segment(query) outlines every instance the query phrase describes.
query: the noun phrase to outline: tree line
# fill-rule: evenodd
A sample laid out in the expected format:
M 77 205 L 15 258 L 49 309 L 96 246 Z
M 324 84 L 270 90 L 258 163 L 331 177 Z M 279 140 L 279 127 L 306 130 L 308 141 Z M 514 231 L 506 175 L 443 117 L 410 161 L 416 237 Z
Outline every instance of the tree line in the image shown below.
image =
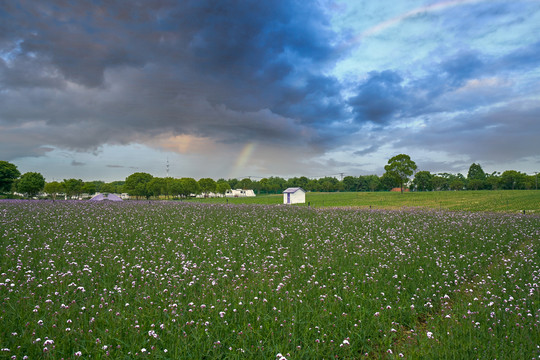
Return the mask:
M 34 197 L 43 192 L 54 199 L 61 194 L 68 198 L 79 197 L 83 194 L 92 195 L 96 193 L 126 193 L 135 198 L 188 197 L 201 194 L 206 195 L 213 193 L 224 194 L 231 189 L 250 189 L 259 194 L 279 194 L 289 187 L 300 187 L 311 192 L 335 192 L 339 191 L 360 192 L 389 191 L 396 188 L 420 191 L 527 189 L 538 189 L 538 174 L 530 175 L 514 170 L 509 170 L 502 172 L 485 173 L 480 164 L 472 163 L 466 176 L 462 174 L 440 173 L 435 174 L 428 171 L 417 171 L 417 166 L 408 155 L 400 154 L 389 159 L 385 168 L 386 172 L 381 176 L 374 175 L 346 176 L 341 179 L 331 176 L 312 179 L 304 176 L 291 178 L 271 177 L 256 179 L 247 178 L 239 179 L 220 179 L 202 178 L 198 180 L 191 178 L 156 177 L 144 172 L 137 172 L 130 175 L 123 181 L 116 181 L 108 183 L 101 181 L 92 181 L 86 182 L 80 179 L 65 179 L 61 181 L 46 182 L 43 176 L 36 172 L 28 172 L 21 175 L 15 165 L 5 161 L 0 161 L 0 192 L 7 198 L 15 192 L 30 197 Z

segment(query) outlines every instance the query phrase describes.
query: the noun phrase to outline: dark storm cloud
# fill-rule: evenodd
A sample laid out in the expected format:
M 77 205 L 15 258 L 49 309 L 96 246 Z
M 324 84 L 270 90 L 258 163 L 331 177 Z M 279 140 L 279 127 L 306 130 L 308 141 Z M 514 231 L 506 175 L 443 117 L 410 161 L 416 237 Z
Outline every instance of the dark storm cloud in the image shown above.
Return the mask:
M 534 101 L 540 90 L 537 79 L 540 61 L 539 26 L 524 18 L 540 10 L 537 2 L 520 1 L 466 2 L 409 18 L 393 25 L 407 31 L 408 22 L 434 25 L 433 34 L 419 34 L 417 43 L 399 48 L 424 54 L 414 57 L 402 51 L 395 54 L 397 59 L 381 59 L 377 53 L 355 59 L 363 70 L 343 80 L 332 74 L 338 61 L 349 55 L 340 39 L 351 38 L 347 28 L 336 34 L 328 21 L 340 15 L 323 8 L 329 3 L 292 0 L 259 1 L 161 0 L 132 1 L 0 0 L 0 156 L 6 160 L 27 156 L 41 156 L 55 148 L 97 153 L 103 144 L 158 143 L 169 135 L 188 135 L 225 144 L 261 143 L 265 146 L 299 149 L 313 157 L 343 145 L 355 157 L 380 153 L 393 147 L 404 153 L 410 147 L 481 156 L 486 159 L 516 159 L 538 153 L 531 145 L 536 143 L 538 108 Z M 522 22 L 532 31 L 525 37 L 500 36 Z M 365 38 L 367 52 L 398 43 L 387 37 L 388 45 L 374 38 Z M 376 14 L 367 14 L 383 25 L 389 21 Z M 427 52 L 423 47 L 440 40 L 445 39 Z M 354 44 L 362 56 L 363 42 Z
M 106 1 L 4 1 L 0 7 L 0 88 L 5 96 L 0 101 L 0 124 L 26 128 L 28 134 L 41 129 L 48 144 L 79 150 L 93 149 L 105 143 L 126 143 L 167 132 L 213 137 L 218 141 L 291 141 L 293 131 L 300 143 L 315 143 L 325 136 L 324 125 L 344 118 L 339 85 L 335 79 L 322 73 L 338 59 L 331 44 L 334 36 L 321 8 L 298 1 L 172 1 L 160 0 L 140 2 Z
M 386 70 L 382 72 L 371 72 L 367 80 L 360 84 L 356 90 L 357 94 L 349 99 L 349 104 L 356 119 L 361 122 L 368 121 L 381 124 L 390 121 L 401 112 L 407 105 L 407 90 L 403 85 L 403 78 L 395 71 Z

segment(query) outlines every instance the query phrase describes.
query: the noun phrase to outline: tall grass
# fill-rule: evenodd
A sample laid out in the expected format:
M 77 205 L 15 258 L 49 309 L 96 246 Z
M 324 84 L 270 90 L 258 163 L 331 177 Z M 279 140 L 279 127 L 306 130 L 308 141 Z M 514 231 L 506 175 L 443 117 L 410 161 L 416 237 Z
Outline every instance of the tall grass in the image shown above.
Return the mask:
M 273 359 L 279 354 L 288 359 L 369 358 L 392 358 L 402 356 L 416 358 L 531 358 L 540 356 L 539 282 L 540 218 L 535 215 L 409 210 L 332 209 L 303 207 L 149 202 L 100 203 L 80 202 L 0 201 L 0 358 L 146 358 L 169 359 L 208 358 Z
M 448 191 L 400 193 L 392 192 L 347 192 L 325 193 L 310 192 L 306 194 L 306 202 L 303 206 L 322 207 L 358 207 L 376 209 L 393 209 L 405 207 L 416 207 L 462 211 L 525 212 L 531 213 L 540 211 L 540 191 L 532 190 L 505 190 L 501 191 Z M 260 195 L 253 198 L 237 198 L 197 199 L 192 201 L 199 203 L 262 204 L 267 205 L 283 203 L 283 195 Z

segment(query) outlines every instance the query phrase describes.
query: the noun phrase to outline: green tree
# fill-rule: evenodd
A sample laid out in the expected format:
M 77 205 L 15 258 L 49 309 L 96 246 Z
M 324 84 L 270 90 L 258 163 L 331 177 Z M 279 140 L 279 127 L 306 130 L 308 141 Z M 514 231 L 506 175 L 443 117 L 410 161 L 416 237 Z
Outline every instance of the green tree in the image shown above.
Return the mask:
M 173 197 L 183 195 L 183 182 L 179 179 L 173 179 L 172 177 L 170 181 L 169 179 L 169 189 L 170 193 Z
M 90 182 L 89 183 L 93 184 L 94 188 L 94 193 L 98 192 L 101 193 L 104 191 L 102 189 L 105 184 L 105 182 L 97 180 Z M 88 182 L 85 182 L 85 186 L 87 183 Z
M 116 193 L 120 194 L 127 191 L 124 190 L 125 181 L 114 181 L 105 185 L 109 185 L 113 187 L 113 190 L 109 192 Z
M 364 177 L 369 190 L 370 191 L 374 192 L 378 188 L 380 184 L 380 180 L 378 176 L 376 175 L 368 175 Z
M 486 175 L 482 168 L 479 164 L 473 163 L 468 170 L 467 179 L 471 180 L 474 179 L 480 180 L 484 180 L 486 179 Z
M 360 183 L 359 178 L 352 176 L 345 176 L 342 181 L 344 191 L 358 191 Z
M 162 178 L 154 177 L 147 183 L 147 190 L 150 194 L 156 198 L 159 198 L 160 195 L 168 195 L 167 186 L 168 188 L 166 179 Z
M 100 191 L 102 193 L 108 194 L 111 193 L 118 193 L 115 191 L 116 187 L 110 183 L 106 183 L 102 185 L 101 184 Z
M 147 199 L 152 195 L 148 187 L 148 183 L 152 180 L 153 176 L 150 174 L 142 172 L 138 172 L 132 174 L 127 177 L 125 183 L 124 188 L 130 196 L 134 196 L 138 198 L 140 197 L 144 197 Z
M 206 197 L 209 193 L 217 191 L 216 190 L 217 184 L 214 179 L 208 178 L 200 178 L 198 182 L 201 191 L 205 196 Z
M 216 192 L 223 195 L 229 190 L 231 189 L 229 183 L 224 180 L 218 180 L 216 184 Z
M 450 189 L 457 191 L 459 190 L 463 190 L 465 184 L 463 180 L 457 177 L 450 182 Z
M 389 191 L 394 188 L 400 185 L 400 184 L 396 178 L 392 175 L 391 175 L 387 172 L 380 177 L 380 180 L 379 189 L 385 191 Z
M 448 180 L 444 177 L 436 175 L 434 175 L 432 179 L 432 185 L 434 190 L 438 191 L 447 190 L 449 189 L 449 185 Z
M 500 188 L 501 184 L 501 182 L 500 173 L 496 172 L 491 173 L 493 174 L 487 174 L 486 178 L 485 183 L 487 187 L 493 189 L 491 190 L 496 190 Z
M 53 198 L 53 200 L 56 200 L 57 195 L 62 192 L 64 191 L 63 186 L 62 184 L 56 181 L 46 183 L 44 187 L 44 192 L 45 192 Z
M 472 190 L 476 190 L 483 189 L 485 185 L 485 181 L 478 179 L 472 179 L 467 181 L 467 188 Z
M 473 163 L 470 167 L 467 176 L 468 183 L 467 184 L 467 188 L 476 190 L 485 188 L 484 187 L 486 178 L 486 175 L 482 168 L 479 164 Z
M 75 179 L 71 178 L 73 179 L 64 179 L 63 182 L 63 186 L 67 196 L 70 198 L 73 196 L 77 196 L 78 197 L 82 193 L 83 189 L 84 182 L 80 179 Z
M 231 179 L 228 179 L 227 181 L 229 184 L 231 188 L 232 189 L 236 189 L 239 182 L 239 180 L 235 178 Z
M 310 191 L 319 191 L 321 190 L 319 182 L 315 179 L 311 179 L 308 183 L 305 189 L 305 190 Z M 285 189 L 281 190 L 282 191 Z
M 307 177 L 303 176 L 301 177 L 293 177 L 288 179 L 286 183 L 286 186 L 289 187 L 300 187 L 304 189 L 306 189 L 305 188 L 309 182 L 309 180 Z
M 25 194 L 29 197 L 32 197 L 38 194 L 44 188 L 45 184 L 45 180 L 43 176 L 39 173 L 35 172 L 28 172 L 23 174 L 17 184 L 17 191 Z
M 183 178 L 181 179 L 182 183 L 182 187 L 183 193 L 181 194 L 187 197 L 193 195 L 191 194 L 196 195 L 201 193 L 201 191 L 200 187 L 198 183 L 195 179 L 191 178 Z
M 504 189 L 524 189 L 525 185 L 526 174 L 513 170 L 507 170 L 502 173 L 501 178 L 501 183 Z
M 91 195 L 95 194 L 96 192 L 96 184 L 93 182 L 84 182 L 83 186 L 82 187 L 81 192 L 84 193 Z
M 237 185 L 238 187 L 244 190 L 253 189 L 253 181 L 249 178 L 243 178 Z
M 268 179 L 268 183 L 270 188 L 270 192 L 275 193 L 280 193 L 287 188 L 286 184 L 286 180 L 280 177 L 271 177 L 269 178 Z
M 433 179 L 433 175 L 428 171 L 420 171 L 415 174 L 415 176 L 413 182 L 413 186 L 419 191 L 429 191 L 433 190 L 433 185 L 432 181 Z
M 385 166 L 385 170 L 389 175 L 393 176 L 400 185 L 401 191 L 403 194 L 403 185 L 414 172 L 418 168 L 415 162 L 411 160 L 409 155 L 404 154 L 400 154 L 395 156 L 388 160 L 388 165 Z
M 19 178 L 21 174 L 15 165 L 6 161 L 0 161 L 0 193 L 5 192 L 11 192 L 12 186 L 15 180 Z
M 333 192 L 343 190 L 343 185 L 337 178 L 328 176 L 326 177 L 320 178 L 318 181 L 319 185 L 319 189 L 322 191 L 329 192 Z

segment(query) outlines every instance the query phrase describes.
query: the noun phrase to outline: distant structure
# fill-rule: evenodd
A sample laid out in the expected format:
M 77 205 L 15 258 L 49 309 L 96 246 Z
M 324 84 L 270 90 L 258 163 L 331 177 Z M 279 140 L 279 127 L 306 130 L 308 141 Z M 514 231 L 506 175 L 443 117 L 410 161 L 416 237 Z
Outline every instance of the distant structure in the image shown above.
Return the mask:
M 397 188 L 393 188 L 389 191 L 394 192 L 401 192 L 401 188 L 399 187 L 395 187 Z M 404 188 L 403 191 L 404 192 L 408 192 L 411 191 L 407 188 Z
M 303 189 L 299 187 L 291 187 L 293 188 L 288 188 L 282 192 L 284 196 L 283 199 L 283 204 L 290 204 L 305 203 L 305 195 L 306 191 Z
M 254 197 L 256 196 L 253 190 L 249 189 L 245 190 L 241 189 L 230 189 L 232 190 L 227 190 L 225 194 L 225 197 Z
M 114 194 L 108 194 L 107 196 L 103 194 L 99 193 L 97 194 L 88 200 L 93 201 L 102 201 L 106 200 L 111 201 L 124 201 L 120 197 Z

